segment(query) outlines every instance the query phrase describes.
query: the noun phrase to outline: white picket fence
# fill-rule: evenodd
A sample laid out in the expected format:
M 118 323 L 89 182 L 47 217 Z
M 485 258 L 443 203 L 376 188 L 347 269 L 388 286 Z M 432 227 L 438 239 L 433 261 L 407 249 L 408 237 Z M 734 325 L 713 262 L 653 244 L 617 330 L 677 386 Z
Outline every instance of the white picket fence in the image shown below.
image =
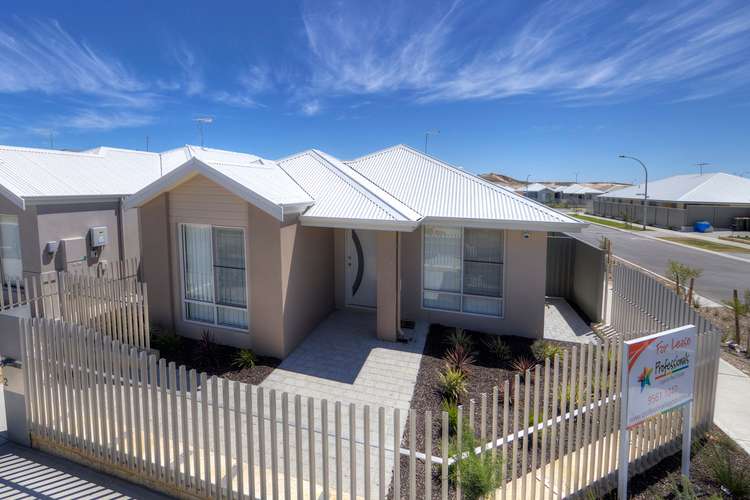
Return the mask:
M 502 457 L 505 482 L 495 498 L 562 498 L 595 487 L 602 491 L 615 487 L 619 414 L 619 342 L 577 347 L 503 383 L 501 387 L 460 409 L 457 436 L 449 436 L 447 413 L 410 412 L 403 443 L 399 412 L 374 405 L 361 407 L 271 391 L 179 367 L 82 326 L 59 321 L 21 319 L 28 422 L 33 445 L 178 496 L 208 498 L 386 498 L 390 489 L 399 497 L 461 497 L 461 492 L 449 478 L 449 467 L 461 456 L 451 456 L 451 443 L 462 440 L 462 432 L 473 432 L 482 446 L 479 451 Z M 681 413 L 671 412 L 653 418 L 633 432 L 630 452 L 632 473 L 641 472 L 680 447 Z M 699 334 L 693 429 L 698 433 L 711 425 L 719 341 L 716 331 Z M 417 429 L 424 429 L 424 441 L 417 443 Z
M 22 281 L 18 280 L 4 284 L 0 296 L 0 313 L 23 307 L 27 307 L 26 316 L 32 318 L 43 318 L 63 320 L 68 323 L 82 325 L 108 336 L 125 344 L 147 349 L 150 347 L 150 336 L 147 285 L 138 280 L 138 259 L 129 259 L 85 268 L 81 266 L 70 272 L 49 272 L 36 276 L 28 276 Z

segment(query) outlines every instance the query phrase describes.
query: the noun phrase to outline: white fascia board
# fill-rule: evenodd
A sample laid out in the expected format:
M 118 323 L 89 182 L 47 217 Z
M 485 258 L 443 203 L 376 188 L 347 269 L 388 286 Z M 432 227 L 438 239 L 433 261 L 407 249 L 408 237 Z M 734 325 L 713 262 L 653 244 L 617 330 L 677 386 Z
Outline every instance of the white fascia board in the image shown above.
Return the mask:
M 125 208 L 132 208 L 142 206 L 164 192 L 169 191 L 196 175 L 202 175 L 216 183 L 244 200 L 269 214 L 278 220 L 283 222 L 283 208 L 221 173 L 197 158 L 193 157 L 182 165 L 168 173 L 128 198 L 124 204 Z
M 570 223 L 560 222 L 546 222 L 520 221 L 493 219 L 446 218 L 434 217 L 427 217 L 422 220 L 422 224 L 469 227 L 483 229 L 501 229 L 531 231 L 560 232 L 581 232 L 582 229 L 590 225 L 584 222 L 574 222 Z
M 303 226 L 369 230 L 393 231 L 402 232 L 412 232 L 418 228 L 420 224 L 419 221 L 390 221 L 362 219 L 335 218 L 321 217 L 309 217 L 302 215 L 299 220 Z
M 74 195 L 27 197 L 25 201 L 27 206 L 34 206 L 56 204 L 89 203 L 104 202 L 118 202 L 129 195 L 125 194 L 110 194 L 106 195 Z
M 26 206 L 25 199 L 11 191 L 4 186 L 0 184 L 0 193 L 15 205 L 19 207 L 21 210 L 25 210 Z

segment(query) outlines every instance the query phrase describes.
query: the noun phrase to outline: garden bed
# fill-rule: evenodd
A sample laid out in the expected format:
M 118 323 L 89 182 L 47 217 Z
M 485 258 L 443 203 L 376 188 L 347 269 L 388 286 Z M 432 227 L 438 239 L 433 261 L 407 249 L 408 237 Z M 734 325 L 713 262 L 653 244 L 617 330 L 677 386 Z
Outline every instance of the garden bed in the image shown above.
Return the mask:
M 734 348 L 729 346 L 725 341 L 735 340 L 735 330 L 734 315 L 731 309 L 727 307 L 704 307 L 700 309 L 701 315 L 708 319 L 725 333 L 722 344 L 721 355 L 723 359 L 750 376 L 750 358 L 748 358 L 746 352 L 739 352 Z M 750 335 L 750 316 L 740 316 L 740 327 L 741 345 L 744 350 L 748 345 L 748 335 Z
M 466 386 L 467 392 L 459 399 L 463 409 L 464 422 L 469 420 L 469 402 L 473 399 L 475 403 L 474 419 L 477 433 L 480 427 L 482 394 L 487 394 L 487 441 L 492 437 L 491 409 L 493 388 L 503 386 L 506 379 L 512 381 L 518 372 L 513 366 L 513 362 L 523 358 L 536 364 L 532 349 L 533 339 L 504 335 L 502 339 L 509 348 L 508 357 L 500 360 L 485 344 L 498 336 L 466 331 L 473 341 L 474 363 L 469 367 Z M 441 415 L 443 411 L 440 376 L 446 365 L 445 356 L 452 347 L 445 339 L 452 329 L 433 324 L 427 337 L 410 407 L 422 418 L 415 423 L 416 451 L 425 451 L 425 431 L 431 433 L 433 447 L 432 452 L 434 456 L 441 456 Z M 409 458 L 402 455 L 400 463 L 401 487 L 400 498 L 409 496 Z M 440 498 L 440 468 L 434 465 L 431 475 L 433 498 Z M 416 478 L 418 498 L 424 495 L 424 477 L 422 461 L 418 461 Z M 519 387 L 519 398 L 515 403 L 519 408 L 519 428 L 529 424 L 522 421 L 524 393 L 523 382 Z M 410 422 L 407 417 L 401 447 L 408 449 L 410 445 Z M 428 410 L 432 412 L 433 422 L 432 429 L 425 429 L 423 415 Z M 559 342 L 545 341 L 564 350 L 571 348 L 573 344 Z M 502 434 L 502 415 L 498 414 L 497 434 L 498 439 Z M 523 474 L 520 464 L 515 464 L 515 474 Z M 501 413 L 503 396 L 501 392 L 498 397 Z M 511 416 L 514 407 L 511 401 L 509 408 Z M 530 459 L 526 472 L 531 469 Z M 455 494 L 451 485 L 451 498 Z M 533 386 L 529 394 L 533 397 Z
M 170 362 L 174 362 L 177 366 L 185 365 L 187 370 L 194 369 L 199 373 L 205 372 L 209 376 L 220 376 L 228 379 L 253 385 L 258 385 L 280 364 L 280 360 L 271 357 L 255 356 L 254 366 L 237 366 L 235 362 L 243 349 L 217 344 L 213 342 L 208 343 L 205 339 L 201 340 L 196 340 L 156 330 L 156 334 L 152 333 L 152 347 L 159 350 L 160 356 Z
M 692 486 L 697 498 L 747 498 L 750 493 L 750 456 L 713 424 L 710 431 L 701 439 L 693 443 L 690 469 Z M 677 496 L 677 489 L 681 481 L 681 451 L 664 459 L 647 471 L 632 478 L 629 482 L 628 495 L 630 499 L 639 500 L 692 498 L 687 496 Z M 745 483 L 748 488 L 747 494 L 733 496 L 722 480 L 728 474 L 734 481 L 739 484 Z M 617 490 L 602 497 L 609 500 L 617 500 Z M 716 473 L 721 470 L 724 475 Z

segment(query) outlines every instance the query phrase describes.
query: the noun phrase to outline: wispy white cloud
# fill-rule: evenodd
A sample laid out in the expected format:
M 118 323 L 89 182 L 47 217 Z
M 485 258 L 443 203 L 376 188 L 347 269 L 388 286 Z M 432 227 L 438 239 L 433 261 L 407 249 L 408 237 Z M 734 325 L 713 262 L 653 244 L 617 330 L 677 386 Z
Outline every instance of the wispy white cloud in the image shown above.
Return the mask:
M 203 67 L 199 61 L 195 51 L 185 42 L 181 40 L 170 46 L 170 56 L 172 60 L 180 69 L 180 78 L 174 82 L 174 80 L 164 83 L 165 88 L 180 89 L 184 91 L 186 95 L 191 96 L 199 95 L 204 92 L 206 88 Z
M 550 0 L 521 15 L 509 9 L 493 10 L 493 3 L 436 3 L 431 10 L 410 4 L 376 5 L 365 11 L 349 3 L 326 5 L 316 2 L 302 12 L 311 58 L 310 94 L 320 96 L 344 93 L 360 95 L 403 91 L 421 101 L 451 101 L 473 99 L 496 99 L 527 94 L 542 94 L 573 102 L 594 102 L 604 99 L 625 99 L 642 93 L 665 91 L 695 98 L 720 94 L 750 84 L 750 4 L 743 1 L 720 0 L 712 2 L 689 0 L 666 2 L 648 2 L 636 8 L 624 2 L 585 0 Z M 478 36 L 466 36 L 468 28 L 481 25 Z M 518 26 L 509 31 L 498 26 Z
M 321 104 L 318 100 L 314 99 L 303 103 L 301 109 L 301 113 L 306 116 L 313 116 L 319 114 L 322 110 Z
M 153 115 L 147 114 L 138 114 L 124 111 L 114 112 L 110 112 L 95 110 L 84 110 L 71 116 L 58 118 L 56 121 L 61 128 L 67 128 L 81 130 L 110 130 L 118 128 L 128 128 L 145 126 L 154 123 L 156 119 Z
M 95 96 L 105 105 L 124 105 L 145 107 L 152 103 L 154 95 L 147 90 L 148 86 L 116 58 L 95 50 L 85 43 L 74 39 L 55 21 L 15 20 L 0 27 L 0 93 L 40 92 L 48 94 L 84 95 Z

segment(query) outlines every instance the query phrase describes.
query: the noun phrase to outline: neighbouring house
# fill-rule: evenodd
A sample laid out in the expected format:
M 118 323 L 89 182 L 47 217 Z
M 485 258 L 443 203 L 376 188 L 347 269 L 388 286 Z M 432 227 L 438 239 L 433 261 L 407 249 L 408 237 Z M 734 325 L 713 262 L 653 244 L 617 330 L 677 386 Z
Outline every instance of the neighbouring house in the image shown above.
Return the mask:
M 541 183 L 532 183 L 516 190 L 516 192 L 541 203 L 550 203 L 554 201 L 555 197 L 555 191 L 546 185 Z
M 648 183 L 647 224 L 656 226 L 681 230 L 692 230 L 694 223 L 700 221 L 707 221 L 717 228 L 732 229 L 736 218 L 750 217 L 750 179 L 722 172 L 678 175 Z M 643 221 L 643 201 L 645 186 L 641 184 L 606 193 L 596 198 L 593 209 L 595 214 L 609 217 L 639 221 Z
M 105 261 L 115 261 L 138 256 L 139 252 L 137 220 L 137 210 L 126 210 L 123 206 L 123 199 L 159 177 L 161 173 L 160 154 L 103 147 L 83 152 L 75 152 L 5 146 L 0 146 L 0 274 L 4 285 L 26 277 L 82 265 L 92 266 Z
M 575 183 L 567 186 L 562 186 L 556 191 L 558 200 L 570 207 L 577 208 L 583 208 L 587 210 L 592 210 L 594 197 L 603 193 L 601 190 L 587 186 Z
M 408 147 L 402 144 L 346 162 L 315 149 L 274 161 L 247 154 L 191 147 L 167 156 L 171 170 L 125 200 L 126 209 L 139 208 L 141 271 L 149 287 L 150 319 L 189 337 L 198 337 L 209 329 L 216 341 L 283 358 L 335 308 L 358 308 L 374 312 L 375 333 L 382 339 L 397 340 L 405 320 L 433 322 L 497 333 L 539 338 L 543 335 L 548 232 L 578 232 L 586 224 Z

